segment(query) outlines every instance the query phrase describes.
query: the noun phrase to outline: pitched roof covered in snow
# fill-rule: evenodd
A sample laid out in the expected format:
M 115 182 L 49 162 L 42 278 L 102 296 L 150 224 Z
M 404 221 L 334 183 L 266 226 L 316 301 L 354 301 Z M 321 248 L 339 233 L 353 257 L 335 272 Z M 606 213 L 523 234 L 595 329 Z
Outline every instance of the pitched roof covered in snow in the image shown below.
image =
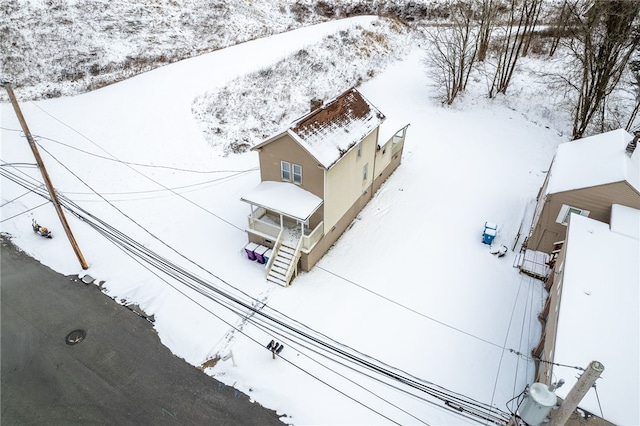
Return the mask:
M 636 150 L 632 156 L 627 155 L 626 147 L 634 137 L 623 129 L 619 129 L 597 135 L 565 143 L 559 145 L 550 172 L 547 189 L 547 193 L 557 193 L 575 189 L 586 188 L 616 182 L 626 181 L 640 193 L 640 150 Z
M 596 383 L 598 391 L 590 390 L 578 406 L 598 416 L 602 407 L 604 418 L 616 424 L 640 424 L 640 415 L 637 409 L 640 393 L 639 381 L 640 375 L 640 325 L 638 321 L 640 314 L 638 302 L 640 295 L 640 237 L 638 225 L 640 221 L 640 210 L 615 205 L 611 226 L 589 218 L 573 214 L 568 229 L 566 253 L 554 357 L 557 362 L 584 367 L 594 360 L 602 363 L 606 369 Z M 555 392 L 564 399 L 577 380 L 576 370 L 560 366 L 553 366 L 554 379 L 564 379 L 567 383 Z
M 355 88 L 351 88 L 323 106 L 311 112 L 292 123 L 286 130 L 282 131 L 253 147 L 253 149 L 261 148 L 286 133 L 297 142 L 324 167 L 328 169 L 340 159 L 346 152 L 376 129 L 385 119 L 384 115 L 358 92 Z

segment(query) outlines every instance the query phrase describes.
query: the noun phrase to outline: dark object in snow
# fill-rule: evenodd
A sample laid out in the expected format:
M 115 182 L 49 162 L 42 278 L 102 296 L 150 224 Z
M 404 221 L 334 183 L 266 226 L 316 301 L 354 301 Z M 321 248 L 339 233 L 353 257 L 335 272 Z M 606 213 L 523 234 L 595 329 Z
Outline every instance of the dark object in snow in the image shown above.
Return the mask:
M 51 231 L 49 231 L 46 227 L 42 227 L 37 223 L 35 219 L 32 219 L 32 227 L 34 232 L 46 238 L 47 238 L 51 239 L 52 237 Z

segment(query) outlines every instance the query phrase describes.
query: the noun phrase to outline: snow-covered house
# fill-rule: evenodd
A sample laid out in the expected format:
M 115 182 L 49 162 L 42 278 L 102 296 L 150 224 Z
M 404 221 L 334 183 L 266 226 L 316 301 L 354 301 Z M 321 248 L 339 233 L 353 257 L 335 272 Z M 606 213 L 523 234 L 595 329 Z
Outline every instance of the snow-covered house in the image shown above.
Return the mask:
M 408 124 L 389 120 L 353 87 L 326 103 L 312 99 L 311 111 L 282 130 L 252 148 L 259 153 L 261 184 L 240 199 L 251 205 L 247 231 L 249 242 L 272 249 L 267 264 L 267 280 L 287 286 L 298 269 L 309 271 L 346 229 L 380 186 L 400 163 Z
M 572 367 L 584 368 L 592 361 L 598 361 L 604 365 L 604 370 L 595 387 L 590 389 L 579 405 L 578 413 L 574 414 L 567 424 L 571 425 L 588 424 L 640 425 L 640 413 L 638 406 L 640 395 L 640 210 L 618 205 L 612 205 L 610 225 L 574 213 L 568 226 L 566 240 L 552 273 L 553 280 L 548 297 L 540 318 L 544 325 L 542 338 L 533 355 L 549 362 L 540 362 L 538 366 L 537 381 L 548 384 L 564 379 L 566 384 L 555 392 L 561 398 L 565 398 L 581 373 Z M 585 424 L 585 418 L 593 415 L 605 420 L 593 418 Z
M 613 131 L 561 144 L 558 148 L 543 185 L 538 194 L 537 202 L 530 233 L 527 239 L 526 246 L 529 250 L 550 253 L 555 249 L 554 244 L 565 239 L 566 229 L 571 212 L 609 224 L 612 204 L 620 204 L 635 208 L 640 208 L 640 150 L 634 150 L 637 139 L 623 129 Z

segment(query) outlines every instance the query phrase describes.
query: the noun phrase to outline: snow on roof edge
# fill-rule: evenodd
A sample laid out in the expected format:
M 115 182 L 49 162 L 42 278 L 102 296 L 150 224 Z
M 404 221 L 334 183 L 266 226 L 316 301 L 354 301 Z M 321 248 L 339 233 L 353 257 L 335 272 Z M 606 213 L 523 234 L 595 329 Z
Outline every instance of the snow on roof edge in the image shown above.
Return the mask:
M 598 382 L 598 395 L 591 390 L 579 404 L 582 409 L 599 414 L 599 406 L 605 407 L 604 418 L 617 424 L 640 424 L 640 416 L 634 406 L 640 398 L 640 392 L 636 381 L 630 379 L 639 377 L 640 363 L 639 346 L 640 326 L 637 320 L 639 313 L 638 305 L 640 274 L 640 246 L 639 239 L 612 231 L 607 224 L 590 218 L 573 214 L 567 232 L 566 252 L 555 347 L 553 359 L 583 367 L 593 360 L 601 361 L 606 368 Z M 578 376 L 574 370 L 560 366 L 553 366 L 554 379 L 564 378 L 567 384 L 556 392 L 563 399 L 576 381 Z M 618 329 L 624 329 L 624 338 L 619 337 Z
M 546 193 L 550 194 L 597 186 L 604 184 L 625 181 L 629 182 L 634 189 L 640 194 L 640 161 L 630 158 L 626 153 L 626 145 L 634 137 L 623 129 L 619 129 L 573 141 L 563 143 L 559 145 L 550 168 L 550 173 Z
M 288 216 L 304 222 L 322 205 L 323 200 L 319 197 L 290 182 L 263 181 L 241 198 L 242 201 L 262 207 Z

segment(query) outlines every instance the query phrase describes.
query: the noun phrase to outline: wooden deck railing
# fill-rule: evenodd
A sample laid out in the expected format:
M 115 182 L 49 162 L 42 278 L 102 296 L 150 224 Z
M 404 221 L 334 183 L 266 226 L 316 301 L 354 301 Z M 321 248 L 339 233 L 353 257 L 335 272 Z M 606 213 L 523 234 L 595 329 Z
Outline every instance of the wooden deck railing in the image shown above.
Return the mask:
M 308 235 L 303 236 L 302 241 L 302 249 L 306 250 L 310 250 L 322 237 L 324 233 L 324 222 L 320 222 L 312 232 Z

